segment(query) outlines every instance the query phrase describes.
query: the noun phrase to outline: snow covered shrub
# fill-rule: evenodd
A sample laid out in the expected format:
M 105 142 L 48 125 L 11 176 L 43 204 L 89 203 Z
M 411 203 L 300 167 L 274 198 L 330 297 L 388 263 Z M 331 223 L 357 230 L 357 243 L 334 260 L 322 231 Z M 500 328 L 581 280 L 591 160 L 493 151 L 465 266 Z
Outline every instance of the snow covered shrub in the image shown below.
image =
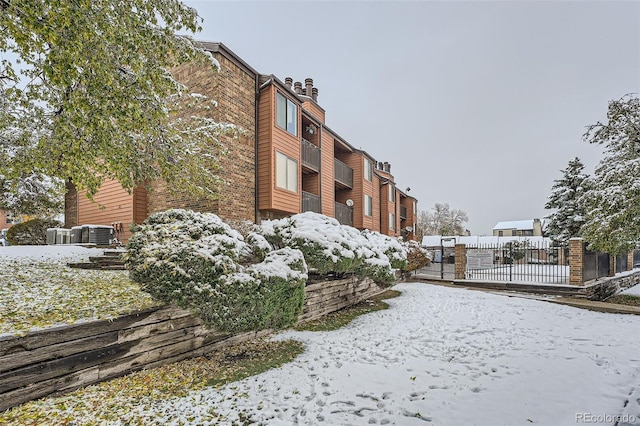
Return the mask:
M 406 251 L 397 239 L 374 231 L 363 230 L 362 235 L 367 243 L 364 261 L 358 271 L 362 275 L 369 276 L 377 282 L 384 284 L 389 284 L 395 282 L 396 278 L 395 270 L 404 268 L 406 264 Z
M 138 227 L 129 241 L 125 258 L 129 266 L 131 279 L 141 284 L 143 289 L 159 300 L 189 309 L 209 326 L 214 326 L 222 331 L 233 332 L 283 327 L 295 322 L 302 309 L 306 276 L 306 266 L 301 252 L 292 250 L 271 251 L 271 247 L 260 234 L 250 232 L 246 242 L 241 234 L 226 224 L 216 215 L 177 209 L 151 215 L 144 224 Z
M 47 228 L 52 228 L 61 227 L 62 223 L 56 220 L 46 219 L 33 219 L 28 221 L 14 225 L 7 231 L 7 239 L 11 245 L 45 245 L 46 243 Z
M 379 283 L 390 283 L 396 280 L 395 269 L 402 269 L 406 264 L 406 251 L 397 239 L 367 230 L 361 232 L 355 228 L 340 224 L 336 219 L 312 212 L 306 212 L 279 220 L 263 221 L 262 225 L 264 236 L 275 247 L 293 247 L 302 251 L 309 269 L 320 275 L 353 273 L 371 277 Z
M 352 227 L 341 225 L 336 219 L 320 214 L 312 212 L 304 212 L 287 218 L 262 222 L 263 233 L 267 240 L 275 247 L 290 247 L 298 249 L 303 252 L 308 268 L 318 274 L 354 272 L 359 267 L 363 260 L 362 250 L 366 250 L 367 243 L 358 230 Z
M 412 240 L 410 240 L 403 243 L 407 252 L 407 263 L 403 271 L 409 272 L 414 270 L 419 269 L 427 265 L 432 261 L 431 256 L 427 249 L 422 246 L 417 242 Z
M 206 323 L 226 332 L 238 332 L 271 328 L 276 329 L 285 327 L 295 323 L 303 308 L 307 275 L 307 270 L 303 255 L 299 250 L 284 248 L 267 254 L 263 262 L 251 266 L 240 272 L 222 276 L 216 285 L 200 286 L 197 290 L 197 294 L 193 294 L 193 312 Z

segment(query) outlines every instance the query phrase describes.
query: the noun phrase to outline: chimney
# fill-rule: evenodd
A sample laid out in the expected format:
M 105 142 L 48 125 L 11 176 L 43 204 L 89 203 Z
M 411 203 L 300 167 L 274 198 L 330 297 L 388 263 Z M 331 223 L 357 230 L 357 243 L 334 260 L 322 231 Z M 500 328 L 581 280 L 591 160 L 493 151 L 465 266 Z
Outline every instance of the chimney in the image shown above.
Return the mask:
M 312 97 L 313 101 L 317 102 L 318 93 L 318 89 L 314 87 L 312 89 Z
M 305 89 L 304 93 L 307 96 L 311 97 L 312 95 L 313 80 L 310 78 L 306 78 L 305 81 Z
M 294 89 L 295 93 L 300 94 L 301 94 L 302 90 L 302 86 L 301 82 L 295 82 L 294 85 Z
M 290 89 L 292 88 L 293 80 L 291 77 L 286 77 L 285 80 L 285 85 Z

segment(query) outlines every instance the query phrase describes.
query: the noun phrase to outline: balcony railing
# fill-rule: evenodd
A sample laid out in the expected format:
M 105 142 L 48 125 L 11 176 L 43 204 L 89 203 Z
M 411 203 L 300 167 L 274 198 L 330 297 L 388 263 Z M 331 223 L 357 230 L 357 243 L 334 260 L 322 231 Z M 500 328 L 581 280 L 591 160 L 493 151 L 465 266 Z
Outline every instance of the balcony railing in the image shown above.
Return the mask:
M 403 220 L 407 219 L 407 208 L 404 206 L 400 206 L 400 218 Z
M 320 171 L 321 152 L 320 148 L 319 148 L 310 142 L 302 138 L 301 146 L 302 156 L 302 165 L 306 167 L 315 171 Z
M 353 188 L 353 169 L 352 169 L 340 160 L 334 158 L 335 180 L 349 188 Z
M 321 213 L 321 202 L 319 196 L 302 190 L 302 212 L 310 211 L 318 213 Z
M 343 204 L 336 202 L 335 205 L 335 217 L 341 224 L 346 225 L 353 226 L 353 208 Z

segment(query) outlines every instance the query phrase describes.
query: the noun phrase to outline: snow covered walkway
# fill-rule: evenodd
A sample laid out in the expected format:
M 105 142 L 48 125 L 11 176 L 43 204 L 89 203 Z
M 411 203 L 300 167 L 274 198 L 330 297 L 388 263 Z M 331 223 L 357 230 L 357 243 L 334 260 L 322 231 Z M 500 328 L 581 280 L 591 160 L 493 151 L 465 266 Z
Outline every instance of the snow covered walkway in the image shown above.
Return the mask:
M 160 423 L 223 424 L 245 417 L 271 425 L 309 424 L 345 425 L 378 424 L 419 425 L 423 424 L 450 425 L 576 425 L 587 419 L 605 420 L 599 424 L 614 424 L 616 415 L 640 424 L 640 316 L 599 313 L 532 300 L 417 283 L 406 283 L 396 286 L 404 295 L 389 301 L 391 309 L 362 316 L 345 328 L 332 332 L 283 332 L 278 339 L 294 338 L 306 342 L 307 351 L 289 364 L 216 390 L 211 388 L 149 407 L 140 407 L 132 413 Z

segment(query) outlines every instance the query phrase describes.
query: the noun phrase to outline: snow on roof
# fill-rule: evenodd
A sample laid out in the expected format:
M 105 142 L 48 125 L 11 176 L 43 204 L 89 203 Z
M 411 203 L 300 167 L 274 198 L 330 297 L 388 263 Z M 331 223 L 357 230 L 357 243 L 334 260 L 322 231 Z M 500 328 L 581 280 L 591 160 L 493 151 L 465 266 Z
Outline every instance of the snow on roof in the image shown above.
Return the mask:
M 422 247 L 440 247 L 442 238 L 442 247 L 453 247 L 457 244 L 464 244 L 467 246 L 494 245 L 501 245 L 511 241 L 527 241 L 532 244 L 550 244 L 550 238 L 538 236 L 449 236 L 432 235 L 428 236 L 424 236 L 422 240 Z
M 528 230 L 534 229 L 534 219 L 528 219 L 530 220 L 506 221 L 500 222 L 492 229 L 496 230 L 505 229 Z

